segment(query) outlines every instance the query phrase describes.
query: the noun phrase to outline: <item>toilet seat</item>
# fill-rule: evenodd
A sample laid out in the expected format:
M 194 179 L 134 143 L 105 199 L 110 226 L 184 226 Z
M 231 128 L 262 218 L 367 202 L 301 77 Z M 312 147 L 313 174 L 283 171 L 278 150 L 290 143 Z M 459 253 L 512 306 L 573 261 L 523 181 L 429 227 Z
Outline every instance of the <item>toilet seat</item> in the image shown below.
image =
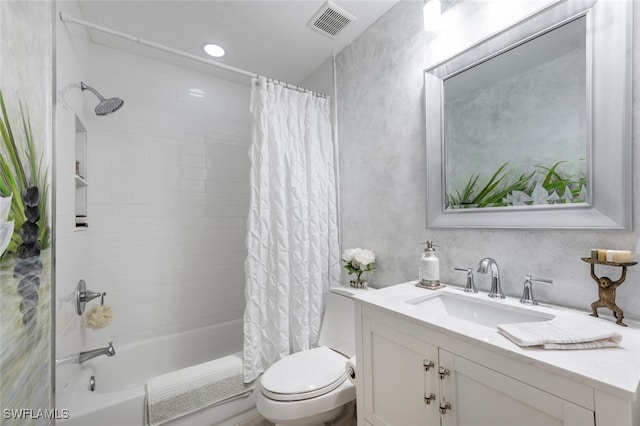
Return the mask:
M 263 375 L 261 379 L 262 394 L 275 401 L 299 401 L 314 398 L 328 393 L 339 387 L 347 378 L 345 368 L 346 357 L 324 346 L 296 353 L 280 360 L 270 367 Z
M 299 426 L 316 425 L 328 422 L 338 415 L 344 405 L 355 400 L 356 396 L 356 392 L 355 385 L 346 379 L 342 384 L 332 391 L 314 398 L 296 401 L 276 401 L 266 396 L 262 391 L 258 392 L 256 400 L 256 407 L 259 413 L 268 420 L 273 423 L 281 425 Z

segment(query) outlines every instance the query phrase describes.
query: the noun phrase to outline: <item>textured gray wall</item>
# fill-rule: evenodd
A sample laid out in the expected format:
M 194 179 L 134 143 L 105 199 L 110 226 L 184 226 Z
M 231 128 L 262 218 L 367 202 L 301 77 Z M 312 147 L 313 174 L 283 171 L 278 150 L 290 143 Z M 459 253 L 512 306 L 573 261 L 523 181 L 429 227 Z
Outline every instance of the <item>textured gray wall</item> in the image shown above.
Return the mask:
M 416 279 L 418 259 L 421 253 L 420 242 L 431 239 L 441 246 L 437 252 L 440 259 L 442 281 L 464 285 L 465 274 L 453 271 L 453 267 L 475 267 L 483 256 L 495 257 L 501 268 L 503 288 L 508 295 L 520 297 L 524 273 L 555 280 L 553 287 L 539 286 L 536 293 L 538 300 L 585 309 L 597 298 L 596 286 L 589 274 L 589 266 L 579 259 L 589 255 L 590 248 L 635 249 L 639 232 L 531 230 L 433 230 L 425 228 L 425 152 L 423 71 L 438 53 L 437 39 L 422 29 L 422 1 L 401 1 L 366 32 L 337 56 L 337 83 L 342 236 L 342 248 L 360 247 L 372 249 L 377 254 L 377 269 L 370 278 L 371 286 L 380 287 Z M 618 302 L 627 317 L 640 319 L 640 266 L 629 269 L 626 283 L 618 289 Z M 639 123 L 639 90 L 640 34 L 636 33 L 633 54 L 634 70 L 633 123 Z M 482 25 L 478 20 L 483 12 L 477 2 L 471 2 L 466 18 L 467 25 Z M 639 125 L 633 125 L 633 163 L 638 166 Z M 637 223 L 640 200 L 637 184 L 634 189 L 634 222 Z M 477 275 L 476 281 L 480 290 L 489 290 L 488 276 Z M 619 272 L 617 268 L 603 267 L 596 272 L 616 278 Z M 634 27 L 640 26 L 640 6 L 634 12 Z

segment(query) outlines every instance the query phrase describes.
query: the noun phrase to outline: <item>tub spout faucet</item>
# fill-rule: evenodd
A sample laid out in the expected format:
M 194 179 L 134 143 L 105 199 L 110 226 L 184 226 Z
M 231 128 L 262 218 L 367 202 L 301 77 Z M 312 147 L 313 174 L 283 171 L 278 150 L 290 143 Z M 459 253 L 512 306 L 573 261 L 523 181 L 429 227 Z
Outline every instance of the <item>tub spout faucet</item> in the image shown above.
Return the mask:
M 114 356 L 116 353 L 112 342 L 109 342 L 108 346 L 104 348 L 100 348 L 98 349 L 80 352 L 79 357 L 79 363 L 82 363 L 98 356 L 105 355 L 108 357 Z
M 477 271 L 480 273 L 485 274 L 490 270 L 491 274 L 491 287 L 488 296 L 494 298 L 506 298 L 502 291 L 501 287 L 499 269 L 497 263 L 493 258 L 488 257 L 483 259 L 479 262 Z

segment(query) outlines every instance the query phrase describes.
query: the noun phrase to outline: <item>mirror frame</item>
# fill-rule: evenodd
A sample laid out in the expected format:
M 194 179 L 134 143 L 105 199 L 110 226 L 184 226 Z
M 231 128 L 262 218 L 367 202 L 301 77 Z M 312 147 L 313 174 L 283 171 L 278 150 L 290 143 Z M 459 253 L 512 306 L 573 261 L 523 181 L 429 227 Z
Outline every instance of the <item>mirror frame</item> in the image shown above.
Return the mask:
M 465 50 L 425 69 L 426 157 L 426 200 L 427 228 L 507 228 L 570 229 L 601 229 L 632 230 L 632 160 L 631 156 L 632 90 L 632 1 L 585 0 L 580 2 L 561 0 L 527 17 L 506 29 L 482 40 Z M 448 78 L 580 16 L 586 16 L 587 58 L 587 93 L 588 156 L 587 160 L 590 197 L 590 203 L 564 206 L 526 206 L 468 209 L 445 209 L 444 185 L 443 82 Z

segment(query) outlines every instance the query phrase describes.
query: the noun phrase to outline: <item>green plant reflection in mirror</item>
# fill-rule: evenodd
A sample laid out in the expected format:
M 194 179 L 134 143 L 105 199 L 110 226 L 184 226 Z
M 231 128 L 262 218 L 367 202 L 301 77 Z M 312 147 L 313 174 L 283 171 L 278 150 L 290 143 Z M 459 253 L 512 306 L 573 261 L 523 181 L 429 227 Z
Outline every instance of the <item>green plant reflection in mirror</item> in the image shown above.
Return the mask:
M 509 163 L 503 163 L 488 179 L 481 179 L 480 174 L 475 174 L 470 176 L 463 187 L 457 188 L 446 194 L 446 208 L 474 208 L 520 206 L 546 204 L 568 204 L 585 203 L 587 198 L 586 181 L 586 175 L 571 175 L 562 170 L 561 166 L 568 161 L 559 161 L 551 166 L 535 165 L 532 171 L 515 173 L 509 169 Z

